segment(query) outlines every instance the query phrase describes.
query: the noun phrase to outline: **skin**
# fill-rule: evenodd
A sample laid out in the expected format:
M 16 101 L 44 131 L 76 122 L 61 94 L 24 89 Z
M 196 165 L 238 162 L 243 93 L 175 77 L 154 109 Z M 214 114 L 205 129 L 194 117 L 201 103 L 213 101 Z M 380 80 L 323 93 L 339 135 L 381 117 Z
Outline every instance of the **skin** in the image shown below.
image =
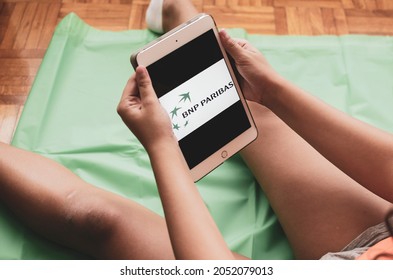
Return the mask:
M 391 170 L 393 154 L 392 136 L 341 113 L 282 78 L 272 69 L 262 54 L 247 42 L 230 38 L 223 30 L 220 35 L 225 48 L 234 59 L 241 76 L 240 83 L 247 99 L 259 132 L 258 139 L 244 149 L 241 154 L 265 192 L 285 231 L 297 258 L 315 259 L 330 251 L 339 251 L 365 229 L 383 221 L 385 215 L 392 206 L 392 176 L 387 171 Z M 36 154 L 0 143 L 0 199 L 23 221 L 33 229 L 47 238 L 99 259 L 174 259 L 230 259 L 243 257 L 230 252 L 208 212 L 191 178 L 172 132 L 169 121 L 157 99 L 146 70 L 142 65 L 127 82 L 118 107 L 118 112 L 124 122 L 143 144 L 150 158 L 165 213 L 165 220 L 137 203 L 100 189 L 85 182 L 61 165 Z M 171 1 L 165 0 L 163 17 L 164 27 L 170 29 L 195 15 L 196 11 L 188 0 L 176 5 Z

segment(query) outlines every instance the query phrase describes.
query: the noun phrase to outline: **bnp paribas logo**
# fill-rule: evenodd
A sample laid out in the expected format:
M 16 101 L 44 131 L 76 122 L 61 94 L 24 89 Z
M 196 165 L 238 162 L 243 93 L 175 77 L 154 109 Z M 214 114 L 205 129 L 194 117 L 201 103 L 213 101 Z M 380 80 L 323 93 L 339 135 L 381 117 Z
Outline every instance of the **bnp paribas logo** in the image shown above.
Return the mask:
M 189 118 L 185 117 L 184 114 L 180 114 L 178 110 L 182 110 L 183 107 L 188 106 L 192 102 L 191 99 L 190 92 L 186 92 L 179 95 L 179 100 L 176 106 L 170 111 L 170 115 L 172 122 L 172 126 L 173 130 L 177 130 L 178 131 L 188 126 L 189 122 Z

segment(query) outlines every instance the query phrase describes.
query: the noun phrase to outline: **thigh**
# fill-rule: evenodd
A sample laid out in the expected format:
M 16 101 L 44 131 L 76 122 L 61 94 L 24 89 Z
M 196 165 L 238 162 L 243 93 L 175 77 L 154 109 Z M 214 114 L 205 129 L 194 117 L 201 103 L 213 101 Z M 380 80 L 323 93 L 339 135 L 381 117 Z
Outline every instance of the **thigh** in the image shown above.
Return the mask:
M 80 178 L 59 163 L 34 153 L 0 143 L 0 203 L 4 203 L 16 216 L 33 230 L 51 240 L 97 258 L 106 258 L 167 259 L 174 258 L 164 219 L 146 208 L 130 200 L 118 195 L 91 185 Z
M 382 221 L 391 204 L 368 191 L 337 168 L 322 156 L 267 108 L 250 101 L 250 107 L 259 132 L 258 139 L 242 151 L 242 155 L 265 192 L 287 235 L 296 257 L 309 259 L 318 258 L 327 252 L 340 250 L 365 229 Z
M 131 200 L 87 183 L 63 166 L 54 161 L 36 154 L 7 145 L 0 142 L 0 201 L 8 206 L 16 215 L 20 219 L 38 233 L 56 242 L 99 259 L 173 259 L 174 255 L 164 218 L 143 206 Z M 244 257 L 235 254 L 239 259 Z M 129 182 L 131 188 L 133 182 Z

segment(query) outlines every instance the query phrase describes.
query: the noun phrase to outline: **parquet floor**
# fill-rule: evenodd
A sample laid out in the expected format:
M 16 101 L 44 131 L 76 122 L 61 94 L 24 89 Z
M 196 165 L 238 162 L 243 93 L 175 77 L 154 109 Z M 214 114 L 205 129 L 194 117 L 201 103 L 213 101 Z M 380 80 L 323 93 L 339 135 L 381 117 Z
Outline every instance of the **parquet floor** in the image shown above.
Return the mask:
M 15 128 L 32 84 L 56 25 L 68 12 L 75 12 L 88 23 L 98 28 L 110 30 L 138 29 L 145 28 L 144 16 L 149 0 L 0 0 L 0 141 L 10 143 Z M 284 35 L 359 34 L 382 35 L 393 35 L 393 0 L 193 0 L 194 4 L 202 11 L 212 14 L 220 27 L 242 27 L 251 33 Z

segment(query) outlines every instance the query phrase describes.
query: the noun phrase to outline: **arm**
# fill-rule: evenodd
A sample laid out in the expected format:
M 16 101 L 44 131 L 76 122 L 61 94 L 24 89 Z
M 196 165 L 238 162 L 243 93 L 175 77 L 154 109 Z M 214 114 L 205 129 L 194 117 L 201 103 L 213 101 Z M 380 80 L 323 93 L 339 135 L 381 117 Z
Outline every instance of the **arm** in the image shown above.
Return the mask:
M 205 205 L 192 179 L 186 163 L 180 150 L 176 139 L 172 131 L 169 117 L 159 103 L 153 89 L 146 68 L 139 66 L 135 74 L 128 82 L 118 107 L 118 111 L 123 120 L 130 129 L 138 138 L 146 149 L 150 159 L 165 213 L 165 217 L 173 249 L 177 259 L 234 259 L 233 255 L 227 246 Z
M 279 76 L 256 49 L 244 42 L 239 43 L 228 36 L 225 32 L 221 32 L 221 38 L 227 50 L 234 58 L 239 71 L 243 77 L 243 82 L 247 98 L 264 105 L 270 109 L 318 151 L 345 173 L 376 194 L 389 201 L 393 202 L 393 136 L 353 118 L 328 105 L 307 93 Z

